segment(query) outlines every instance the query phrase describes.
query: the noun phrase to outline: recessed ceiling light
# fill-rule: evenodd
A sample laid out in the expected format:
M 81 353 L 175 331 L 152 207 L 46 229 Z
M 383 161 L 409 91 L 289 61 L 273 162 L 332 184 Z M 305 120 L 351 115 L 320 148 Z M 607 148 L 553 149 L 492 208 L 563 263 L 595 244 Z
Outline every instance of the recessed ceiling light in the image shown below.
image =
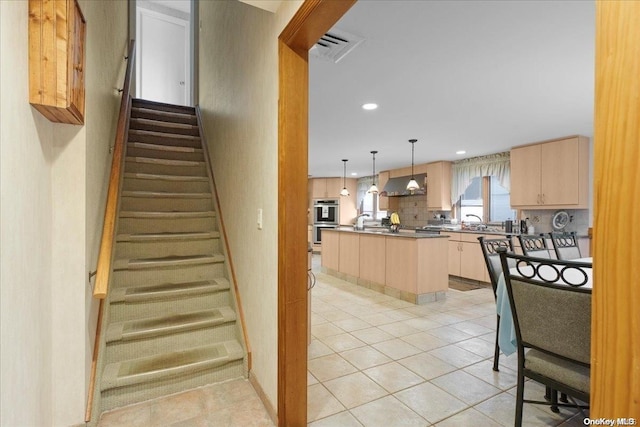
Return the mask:
M 362 108 L 365 110 L 374 110 L 378 108 L 378 105 L 374 103 L 366 103 L 362 105 Z
M 461 155 L 466 153 L 466 151 L 464 150 L 460 150 L 456 152 L 456 154 Z

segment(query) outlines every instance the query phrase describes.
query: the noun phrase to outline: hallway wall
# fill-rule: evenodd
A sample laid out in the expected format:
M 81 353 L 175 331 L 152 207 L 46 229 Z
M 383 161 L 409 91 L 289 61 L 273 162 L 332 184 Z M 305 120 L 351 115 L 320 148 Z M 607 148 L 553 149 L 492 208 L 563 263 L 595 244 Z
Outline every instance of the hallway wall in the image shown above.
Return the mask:
M 124 50 L 127 38 L 127 2 L 100 2 L 81 0 L 80 5 L 87 21 L 86 90 L 85 126 L 79 126 L 51 123 L 28 104 L 28 1 L 0 2 L 1 89 L 0 154 L 0 300 L 0 425 L 74 425 L 83 423 L 97 307 L 91 296 L 87 273 L 95 268 L 106 195 L 107 173 L 110 163 L 109 145 L 113 143 L 117 108 L 120 98 L 114 90 L 122 85 Z
M 0 134 L 0 383 L 0 424 L 9 426 L 22 425 L 48 425 L 52 415 L 52 374 L 51 365 L 52 353 L 51 330 L 52 312 L 51 299 L 52 223 L 53 193 L 51 185 L 53 162 L 53 125 L 28 104 L 28 84 L 27 29 L 27 2 L 11 2 L 1 1 L 0 6 Z
M 199 99 L 214 172 L 236 272 L 253 353 L 253 368 L 252 373 L 263 389 L 273 408 L 277 408 L 278 306 L 278 205 L 278 60 L 277 37 L 303 2 L 297 0 L 283 3 L 275 14 L 238 2 L 200 2 Z M 260 231 L 257 226 L 257 209 L 262 209 L 263 227 Z

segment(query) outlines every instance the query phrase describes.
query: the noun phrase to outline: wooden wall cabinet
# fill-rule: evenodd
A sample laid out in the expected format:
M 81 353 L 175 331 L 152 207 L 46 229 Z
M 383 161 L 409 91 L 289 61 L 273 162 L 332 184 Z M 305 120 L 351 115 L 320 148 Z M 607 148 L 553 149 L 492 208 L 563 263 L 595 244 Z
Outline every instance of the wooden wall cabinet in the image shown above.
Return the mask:
M 441 161 L 432 163 L 426 164 L 427 182 L 427 209 L 432 210 L 451 211 L 451 162 Z
M 29 102 L 50 121 L 73 124 L 83 124 L 85 111 L 85 55 L 86 23 L 77 0 L 29 0 Z
M 313 183 L 311 187 L 312 198 L 316 199 L 329 198 L 340 198 L 340 192 L 343 187 L 342 182 L 343 182 L 342 178 L 313 178 L 309 180 Z
M 511 151 L 511 206 L 515 208 L 556 209 L 560 208 L 583 209 L 588 208 L 588 191 L 589 145 L 588 138 L 581 136 L 575 136 L 521 147 L 514 147 Z

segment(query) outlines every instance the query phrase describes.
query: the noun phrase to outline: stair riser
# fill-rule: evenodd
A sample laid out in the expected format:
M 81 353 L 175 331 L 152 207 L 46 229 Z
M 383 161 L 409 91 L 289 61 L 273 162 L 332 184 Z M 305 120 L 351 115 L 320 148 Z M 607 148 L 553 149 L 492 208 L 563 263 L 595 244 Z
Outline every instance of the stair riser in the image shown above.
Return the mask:
M 232 305 L 229 289 L 221 291 L 204 294 L 200 294 L 179 298 L 157 300 L 142 302 L 124 302 L 112 303 L 110 306 L 110 322 L 117 322 L 153 317 L 169 313 L 198 311 Z
M 156 112 L 152 110 L 138 110 L 134 108 L 132 111 L 132 118 L 138 118 L 152 120 L 162 121 L 167 122 L 184 124 L 197 125 L 197 119 L 195 116 L 171 115 L 163 114 Z
M 195 108 L 193 107 L 174 105 L 169 104 L 157 103 L 145 100 L 135 99 L 132 103 L 132 107 L 137 108 L 143 108 L 147 109 L 167 112 L 171 112 L 183 114 L 187 114 L 195 116 Z
M 211 264 L 201 264 L 181 267 L 167 268 L 160 268 L 133 270 L 117 270 L 113 272 L 113 287 L 116 288 L 130 286 L 151 286 L 166 283 L 193 282 L 192 281 L 212 280 L 218 277 L 225 277 L 226 273 L 223 263 L 215 263 Z
M 210 384 L 227 380 L 246 377 L 245 370 L 241 359 L 213 369 L 195 372 L 187 375 L 183 375 L 160 381 L 113 389 L 102 392 L 101 399 L 101 405 L 103 410 L 107 410 L 151 399 Z
M 169 198 L 159 197 L 155 198 L 139 197 L 121 197 L 121 209 L 132 211 L 153 212 L 157 211 L 166 212 L 198 212 L 209 211 L 213 208 L 211 199 Z
M 118 223 L 118 227 L 119 233 L 150 233 L 173 232 L 188 232 L 211 231 L 216 230 L 215 217 L 206 217 L 204 218 L 186 218 L 164 219 L 136 218 L 119 218 Z
M 157 121 L 157 123 L 141 122 L 132 121 L 130 128 L 131 129 L 158 132 L 173 134 L 177 134 L 195 136 L 199 136 L 199 131 L 197 127 L 191 127 L 189 128 L 181 126 L 173 126 L 164 124 L 162 121 Z
M 107 343 L 105 354 L 105 364 L 150 356 L 158 354 L 186 349 L 223 341 L 238 339 L 237 333 L 238 333 L 235 322 L 231 322 L 215 326 L 191 330 L 182 332 L 174 333 L 168 335 L 142 339 L 127 341 L 120 341 Z
M 193 152 L 173 151 L 157 149 L 152 149 L 129 146 L 127 149 L 127 155 L 134 157 L 141 157 L 176 160 L 197 161 L 201 162 L 204 161 L 204 156 L 202 152 Z
M 188 166 L 183 166 L 167 165 L 126 161 L 125 164 L 125 172 L 165 175 L 196 176 L 205 177 L 208 175 L 204 165 Z
M 132 130 L 129 135 L 128 142 L 139 142 L 156 144 L 161 145 L 177 146 L 197 148 L 203 148 L 199 138 L 185 137 L 175 137 L 167 135 L 153 134 L 148 134 Z
M 200 240 L 178 241 L 162 241 L 140 242 L 118 242 L 116 245 L 116 259 L 127 258 L 127 259 L 138 258 L 151 258 L 164 257 L 173 255 L 177 256 L 194 255 L 203 255 L 220 252 L 220 248 L 219 239 L 202 239 Z
M 125 178 L 123 184 L 123 191 L 145 191 L 168 192 L 196 193 L 207 192 L 211 192 L 210 184 L 206 181 L 173 181 L 156 179 Z

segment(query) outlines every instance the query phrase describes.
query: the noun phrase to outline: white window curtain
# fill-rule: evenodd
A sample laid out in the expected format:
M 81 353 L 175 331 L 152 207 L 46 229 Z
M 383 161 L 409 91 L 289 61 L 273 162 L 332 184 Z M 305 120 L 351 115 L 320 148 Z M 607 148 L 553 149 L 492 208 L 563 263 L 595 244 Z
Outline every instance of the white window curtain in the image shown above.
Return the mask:
M 357 180 L 357 209 L 359 214 L 367 210 L 372 210 L 372 206 L 367 209 L 363 205 L 363 203 L 367 192 L 373 183 L 373 176 L 369 176 L 367 177 L 362 177 Z M 376 183 L 377 181 L 377 175 L 376 177 Z
M 471 182 L 474 177 L 493 176 L 497 177 L 500 183 L 505 189 L 510 190 L 510 152 L 504 152 L 490 155 L 466 159 L 454 162 L 452 166 L 452 174 L 451 201 L 455 204 Z

